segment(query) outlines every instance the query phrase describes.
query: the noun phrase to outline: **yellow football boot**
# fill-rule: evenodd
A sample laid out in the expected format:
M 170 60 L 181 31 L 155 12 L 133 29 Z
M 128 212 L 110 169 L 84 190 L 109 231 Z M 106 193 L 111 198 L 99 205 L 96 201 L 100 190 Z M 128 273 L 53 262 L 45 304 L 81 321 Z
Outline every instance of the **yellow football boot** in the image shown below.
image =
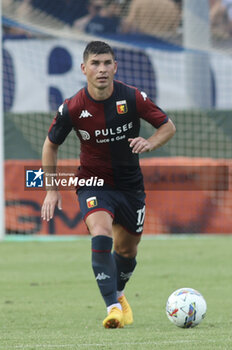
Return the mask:
M 118 300 L 122 307 L 122 310 L 124 318 L 124 324 L 127 325 L 132 324 L 133 322 L 133 313 L 131 308 L 125 296 L 126 295 L 122 295 L 122 296 L 118 298 Z
M 124 326 L 124 317 L 123 313 L 120 309 L 116 307 L 112 307 L 112 308 L 109 313 L 107 317 L 103 320 L 103 326 L 106 328 L 123 328 Z

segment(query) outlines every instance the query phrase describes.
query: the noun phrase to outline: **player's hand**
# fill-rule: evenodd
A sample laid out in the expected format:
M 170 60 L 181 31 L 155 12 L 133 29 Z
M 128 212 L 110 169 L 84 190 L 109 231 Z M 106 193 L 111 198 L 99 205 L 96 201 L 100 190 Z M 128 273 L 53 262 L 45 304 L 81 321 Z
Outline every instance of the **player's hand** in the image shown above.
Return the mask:
M 128 139 L 130 146 L 132 149 L 132 153 L 142 154 L 140 153 L 142 153 L 151 151 L 152 145 L 151 147 L 151 143 L 147 140 L 141 137 L 137 137 L 135 138 L 130 138 Z
M 59 192 L 54 190 L 55 191 L 49 190 L 51 191 L 48 191 L 44 200 L 41 211 L 41 215 L 42 219 L 48 221 L 52 219 L 54 214 L 54 211 L 56 206 L 56 204 L 61 211 L 62 207 L 62 200 L 61 196 Z

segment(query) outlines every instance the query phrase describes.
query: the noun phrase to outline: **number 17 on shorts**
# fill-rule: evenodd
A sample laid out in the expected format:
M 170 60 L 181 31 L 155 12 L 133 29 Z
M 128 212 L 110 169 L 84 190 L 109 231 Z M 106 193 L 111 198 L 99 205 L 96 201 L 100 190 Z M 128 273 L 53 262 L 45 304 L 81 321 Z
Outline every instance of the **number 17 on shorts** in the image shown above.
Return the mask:
M 137 212 L 137 227 L 136 232 L 138 232 L 138 233 L 143 231 L 143 227 L 145 216 L 145 204 L 142 209 L 138 209 Z

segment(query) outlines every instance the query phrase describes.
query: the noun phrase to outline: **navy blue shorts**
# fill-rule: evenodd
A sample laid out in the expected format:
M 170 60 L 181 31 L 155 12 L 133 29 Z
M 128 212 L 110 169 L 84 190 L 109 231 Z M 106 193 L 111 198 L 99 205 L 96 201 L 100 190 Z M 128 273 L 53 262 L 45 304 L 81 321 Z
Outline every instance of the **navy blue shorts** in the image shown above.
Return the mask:
M 106 185 L 100 188 L 83 187 L 85 188 L 78 189 L 77 193 L 80 207 L 83 219 L 84 221 L 89 214 L 98 211 L 105 211 L 109 213 L 113 218 L 113 223 L 118 224 L 122 226 L 130 233 L 138 235 L 142 234 L 145 215 L 145 195 L 144 191 L 124 191 L 115 190 Z

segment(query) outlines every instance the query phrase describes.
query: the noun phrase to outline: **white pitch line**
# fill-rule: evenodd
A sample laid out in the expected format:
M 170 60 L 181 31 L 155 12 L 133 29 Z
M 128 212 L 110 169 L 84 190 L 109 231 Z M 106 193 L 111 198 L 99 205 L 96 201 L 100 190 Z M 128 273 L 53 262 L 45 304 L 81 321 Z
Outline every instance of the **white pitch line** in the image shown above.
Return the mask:
M 10 242 L 38 242 L 36 241 L 43 242 L 65 242 L 82 241 L 86 241 L 91 240 L 91 236 L 87 235 L 65 235 L 61 236 L 53 235 L 43 235 L 45 236 L 37 235 L 29 235 L 27 236 L 23 235 L 19 235 L 6 235 L 4 238 L 5 241 Z M 232 235 L 224 234 L 202 234 L 198 233 L 198 234 L 193 233 L 185 234 L 148 234 L 144 233 L 142 236 L 142 240 L 179 240 L 204 239 L 206 240 L 218 238 L 218 239 L 222 238 L 226 238 L 227 240 L 232 239 Z
M 17 345 L 8 347 L 0 345 L 0 349 L 5 349 L 3 350 L 12 349 L 20 349 L 35 348 L 33 349 L 40 348 L 50 348 L 48 349 L 57 348 L 74 348 L 72 349 L 79 347 L 102 347 L 130 345 L 153 345 L 157 346 L 161 345 L 182 344 L 190 343 L 194 342 L 194 344 L 198 343 L 202 343 L 202 341 L 197 341 L 196 339 L 192 339 L 192 340 L 160 341 L 141 342 L 131 342 L 109 343 L 105 343 L 77 344 L 41 344 L 21 345 Z M 207 339 L 207 343 L 213 343 L 216 341 Z

